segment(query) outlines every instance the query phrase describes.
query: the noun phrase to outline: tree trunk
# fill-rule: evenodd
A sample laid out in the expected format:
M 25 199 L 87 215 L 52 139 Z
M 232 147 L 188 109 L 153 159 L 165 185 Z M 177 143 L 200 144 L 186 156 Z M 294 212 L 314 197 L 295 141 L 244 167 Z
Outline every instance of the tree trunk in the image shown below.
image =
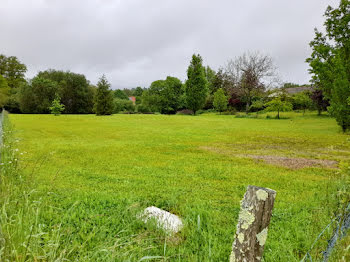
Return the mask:
M 275 190 L 253 186 L 248 186 L 247 190 L 241 203 L 241 208 L 238 221 L 235 240 L 232 247 L 232 252 L 230 258 L 230 262 L 239 262 L 243 261 L 250 262 L 258 262 L 262 259 L 264 248 L 267 237 L 267 233 L 276 194 Z
M 278 113 L 277 118 L 280 119 L 280 110 L 278 110 Z

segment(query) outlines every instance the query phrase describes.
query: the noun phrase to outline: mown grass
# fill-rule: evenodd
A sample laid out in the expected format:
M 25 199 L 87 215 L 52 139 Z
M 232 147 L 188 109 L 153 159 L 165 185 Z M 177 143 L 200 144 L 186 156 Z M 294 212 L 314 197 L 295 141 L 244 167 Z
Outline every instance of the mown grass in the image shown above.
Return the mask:
M 332 160 L 344 162 L 350 157 L 350 142 L 348 136 L 342 134 L 332 118 L 306 114 L 286 113 L 290 119 L 249 119 L 215 114 L 196 116 L 133 115 L 120 115 L 97 117 L 93 115 L 64 115 L 57 117 L 49 115 L 11 115 L 10 119 L 14 126 L 20 157 L 18 172 L 22 175 L 25 186 L 36 189 L 26 200 L 32 211 L 26 213 L 33 215 L 21 221 L 24 228 L 12 247 L 19 245 L 25 246 L 14 256 L 10 246 L 6 245 L 2 254 L 10 261 L 38 260 L 49 261 L 67 259 L 75 261 L 136 261 L 144 259 L 180 261 L 227 261 L 233 240 L 239 209 L 239 203 L 248 184 L 272 188 L 278 192 L 264 256 L 265 261 L 299 261 L 306 253 L 319 233 L 330 221 L 339 204 L 337 193 L 341 183 L 339 170 L 316 167 L 297 169 L 289 169 L 250 159 L 244 155 L 263 155 Z M 145 225 L 136 218 L 138 213 L 148 205 L 154 205 L 179 215 L 184 219 L 185 229 L 177 235 L 170 236 L 150 225 Z M 318 259 L 327 243 L 321 240 L 310 253 Z

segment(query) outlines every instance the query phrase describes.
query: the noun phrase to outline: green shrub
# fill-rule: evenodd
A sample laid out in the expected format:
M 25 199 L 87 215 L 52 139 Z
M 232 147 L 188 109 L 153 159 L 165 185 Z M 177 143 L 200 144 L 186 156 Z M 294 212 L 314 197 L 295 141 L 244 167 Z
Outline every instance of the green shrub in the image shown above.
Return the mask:
M 135 107 L 132 101 L 130 100 L 118 99 L 118 98 L 114 100 L 114 113 L 117 113 L 125 111 L 128 112 L 133 112 L 135 111 Z
M 145 113 L 143 114 L 148 113 L 153 113 L 151 109 L 147 106 L 142 104 L 141 104 L 137 106 L 137 112 L 140 113 Z

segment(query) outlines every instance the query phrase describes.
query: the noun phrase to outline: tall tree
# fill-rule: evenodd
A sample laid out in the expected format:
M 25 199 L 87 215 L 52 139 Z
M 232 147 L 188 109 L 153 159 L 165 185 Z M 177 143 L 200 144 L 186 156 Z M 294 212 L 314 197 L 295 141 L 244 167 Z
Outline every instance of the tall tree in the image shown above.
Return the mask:
M 183 87 L 182 83 L 180 79 L 173 77 L 169 76 L 164 80 L 158 80 L 153 82 L 148 90 L 143 92 L 142 99 L 142 104 L 150 108 L 154 111 L 160 112 L 164 114 L 174 114 L 180 108 L 181 102 L 181 97 L 183 94 Z
M 40 114 L 47 113 L 51 113 L 49 108 L 52 102 L 55 98 L 55 95 L 58 91 L 58 87 L 57 83 L 49 79 L 38 77 L 34 77 L 29 83 L 21 87 L 18 94 L 21 112 L 26 113 L 36 113 Z
M 187 76 L 188 78 L 185 84 L 185 91 L 187 107 L 192 110 L 194 114 L 200 109 L 204 106 L 207 97 L 208 91 L 208 82 L 205 74 L 205 70 L 202 64 L 202 59 L 200 55 L 196 55 L 194 54 L 191 61 L 187 71 Z
M 37 76 L 44 79 L 48 79 L 57 83 L 59 90 L 59 94 L 61 98 L 61 102 L 65 105 L 65 113 L 72 114 L 81 114 L 92 113 L 93 109 L 94 101 L 93 103 L 94 92 L 93 88 L 90 86 L 89 82 L 84 75 L 71 72 L 68 71 L 66 72 L 58 70 L 54 70 L 50 69 L 45 71 L 39 72 Z
M 133 92 L 133 95 L 136 97 L 141 97 L 144 90 L 139 86 L 138 87 L 137 86 Z
M 107 80 L 104 74 L 99 80 L 98 84 L 97 85 L 97 92 L 95 98 L 94 110 L 97 116 L 98 115 L 111 115 L 113 112 L 114 107 L 113 103 L 113 99 L 112 90 L 110 90 L 110 84 Z
M 218 87 L 215 85 L 216 77 L 216 72 L 208 66 L 205 69 L 206 78 L 208 82 L 208 88 L 209 94 L 213 95 L 220 87 Z
M 114 93 L 114 97 L 118 99 L 129 100 L 128 96 L 127 95 L 123 90 L 117 89 L 112 93 Z
M 321 115 L 322 111 L 325 111 L 329 105 L 329 103 L 327 99 L 325 99 L 324 95 L 323 97 L 323 93 L 321 89 L 317 88 L 312 92 L 311 97 L 311 98 L 315 107 L 317 108 L 318 114 L 319 115 Z
M 7 102 L 9 98 L 9 96 L 10 88 L 9 88 L 6 80 L 1 74 L 0 76 L 0 108 L 3 108 Z
M 213 104 L 215 109 L 221 113 L 222 112 L 227 109 L 228 99 L 224 92 L 225 91 L 221 88 L 214 93 L 214 99 Z
M 246 105 L 246 112 L 248 113 L 254 96 L 258 96 L 266 90 L 275 80 L 275 68 L 273 64 L 272 58 L 266 55 L 263 55 L 258 52 L 251 53 L 247 53 L 233 60 L 229 60 L 226 66 L 225 73 L 231 83 L 232 88 L 239 90 L 240 99 L 245 101 Z
M 8 111 L 17 113 L 20 112 L 18 98 L 17 91 L 20 87 L 26 83 L 25 77 L 25 73 L 27 70 L 26 66 L 18 60 L 18 58 L 14 56 L 10 56 L 8 57 L 0 53 L 0 73 L 6 80 L 9 88 L 10 88 L 8 97 L 5 106 Z
M 337 122 L 341 127 L 344 132 L 350 128 L 350 106 L 347 102 L 350 96 L 350 29 L 349 25 L 350 17 L 350 0 L 341 0 L 338 8 L 328 7 L 325 13 L 326 20 L 324 24 L 327 33 L 323 34 L 315 28 L 315 39 L 309 44 L 313 50 L 311 57 L 306 60 L 310 66 L 310 72 L 312 75 L 312 80 L 316 86 L 320 87 L 324 95 L 330 101 L 329 112 L 335 117 Z
M 25 74 L 27 70 L 27 69 L 26 65 L 25 65 L 19 61 L 17 57 L 13 56 L 6 57 L 5 55 L 0 54 L 0 75 L 1 75 L 6 79 L 7 83 L 10 88 L 19 88 L 24 81 L 25 83 Z

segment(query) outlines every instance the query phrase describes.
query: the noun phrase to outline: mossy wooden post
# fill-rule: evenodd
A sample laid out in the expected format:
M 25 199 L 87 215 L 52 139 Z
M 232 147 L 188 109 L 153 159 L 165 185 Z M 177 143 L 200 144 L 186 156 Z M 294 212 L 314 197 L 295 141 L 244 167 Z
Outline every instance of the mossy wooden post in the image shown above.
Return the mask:
M 276 193 L 274 190 L 253 186 L 248 186 L 247 190 L 241 203 L 241 207 L 237 226 L 236 235 L 232 248 L 232 252 L 230 258 L 230 262 L 254 262 L 261 261 L 267 236 L 268 228 L 270 221 Z

